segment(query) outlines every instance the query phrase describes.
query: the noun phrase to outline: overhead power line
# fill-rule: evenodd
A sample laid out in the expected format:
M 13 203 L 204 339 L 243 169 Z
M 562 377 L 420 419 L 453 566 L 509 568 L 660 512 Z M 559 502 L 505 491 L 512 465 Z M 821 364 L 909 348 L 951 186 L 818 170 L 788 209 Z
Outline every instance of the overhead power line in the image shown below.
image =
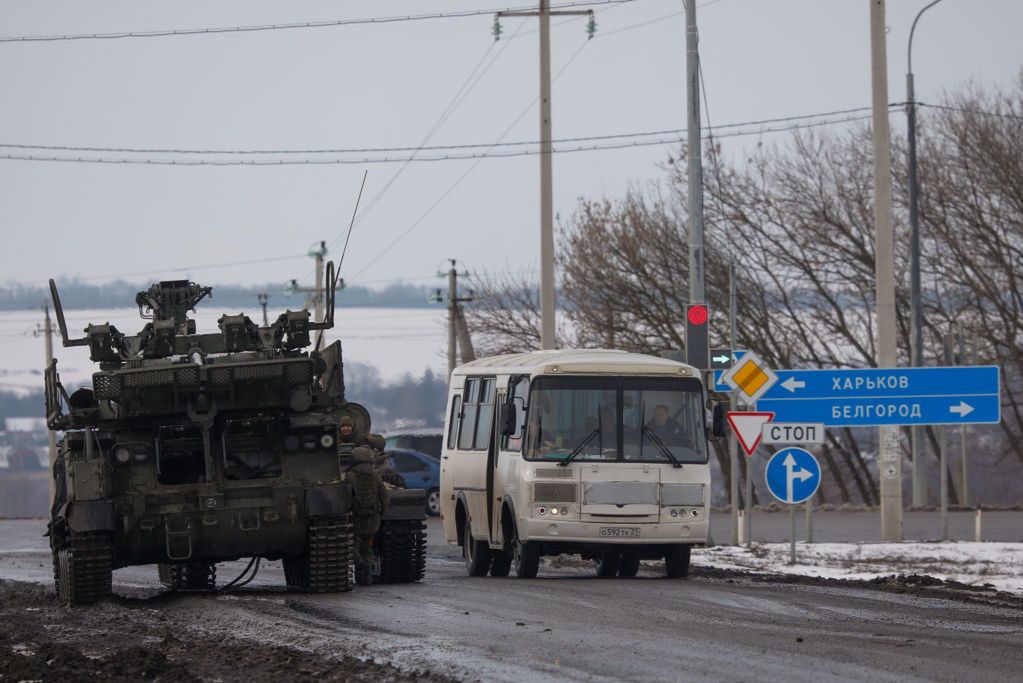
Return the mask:
M 221 159 L 197 159 L 147 158 L 127 157 L 121 158 L 95 157 L 45 156 L 26 154 L 0 154 L 0 160 L 128 165 L 175 166 L 236 166 L 357 165 L 390 163 L 433 162 L 511 158 L 540 154 L 539 148 L 511 149 L 498 143 L 492 144 L 452 147 L 446 149 L 484 149 L 480 151 L 428 155 L 332 158 Z M 565 138 L 562 142 L 591 140 L 594 144 L 556 146 L 551 153 L 561 154 L 674 144 L 686 140 L 680 129 L 599 136 L 587 136 L 579 138 Z M 731 124 L 713 129 L 705 128 L 716 139 L 754 136 L 827 126 L 870 119 L 869 113 L 860 115 L 789 123 L 785 125 L 754 122 L 747 124 L 748 129 L 737 128 L 742 124 Z M 537 143 L 515 143 L 519 146 Z M 714 133 L 714 129 L 727 132 Z M 503 150 L 493 151 L 500 146 Z
M 957 107 L 949 105 L 937 104 L 931 104 L 920 102 L 914 102 L 918 106 L 960 113 L 971 114 L 1016 120 L 1023 120 L 1023 115 L 1009 113 L 988 111 L 969 108 Z
M 464 150 L 468 149 L 534 146 L 540 143 L 536 140 L 522 140 L 524 141 L 472 143 L 386 147 L 336 148 L 225 149 L 205 148 L 163 148 L 43 145 L 0 142 L 0 148 L 32 150 L 142 154 L 215 155 L 300 155 L 390 153 L 406 152 Z M 854 108 L 733 123 L 704 127 L 709 131 L 714 131 L 800 121 L 808 119 L 820 119 L 868 111 L 870 107 Z M 552 143 L 586 142 L 684 133 L 684 129 L 663 129 L 649 131 L 555 138 Z M 903 103 L 891 103 L 890 108 L 902 107 Z
M 526 11 L 535 9 L 534 5 L 516 7 L 470 10 L 376 17 L 256 25 L 118 32 L 0 37 L 0 43 L 29 42 L 51 42 L 81 40 L 101 40 L 131 38 L 143 38 L 240 33 L 349 26 L 353 25 L 384 24 L 403 22 L 474 17 L 504 12 Z M 635 0 L 581 0 L 552 5 L 552 9 L 576 8 L 629 3 Z

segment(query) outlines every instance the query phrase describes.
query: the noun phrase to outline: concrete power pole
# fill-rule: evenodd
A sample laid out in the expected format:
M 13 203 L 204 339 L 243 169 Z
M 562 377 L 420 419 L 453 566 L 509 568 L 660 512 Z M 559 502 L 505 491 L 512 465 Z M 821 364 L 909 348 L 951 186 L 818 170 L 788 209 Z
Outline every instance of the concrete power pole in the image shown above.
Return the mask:
M 688 186 L 689 218 L 689 291 L 690 303 L 705 303 L 704 265 L 703 187 L 700 106 L 700 93 L 698 31 L 696 21 L 696 0 L 689 0 L 685 3 L 686 9 L 686 56 L 687 90 Z
M 43 330 L 45 350 L 46 368 L 49 369 L 53 361 L 53 332 L 52 321 L 49 312 L 48 302 L 44 304 L 44 326 Z M 50 476 L 48 477 L 50 498 L 51 504 L 55 497 L 55 482 L 52 475 L 57 456 L 56 443 L 56 435 L 54 431 L 48 429 L 48 459 Z
M 552 127 L 550 49 L 550 16 L 581 15 L 593 16 L 592 10 L 573 10 L 551 11 L 549 0 L 539 0 L 539 11 L 517 11 L 499 12 L 497 16 L 539 17 L 540 143 L 540 179 L 541 183 L 540 222 L 541 229 L 540 258 L 541 349 L 554 349 L 556 345 L 555 332 L 555 295 L 552 168 Z M 591 20 L 591 37 L 593 24 Z M 497 30 L 495 37 L 500 36 Z
M 458 363 L 459 354 L 462 363 L 468 362 L 475 359 L 475 355 L 466 323 L 465 323 L 462 304 L 473 301 L 472 291 L 466 296 L 459 296 L 458 279 L 458 273 L 455 259 L 449 259 L 451 266 L 447 273 L 439 273 L 440 277 L 446 275 L 448 282 L 447 304 L 448 312 L 448 343 L 447 352 L 449 377 Z M 440 303 L 446 301 L 442 292 L 439 288 L 430 301 Z
M 263 326 L 267 328 L 269 324 L 268 321 L 267 307 L 268 303 L 268 295 L 266 292 L 257 294 L 257 299 L 262 310 L 262 318 Z
M 874 216 L 876 232 L 875 256 L 877 316 L 877 365 L 881 368 L 896 367 L 897 361 L 894 263 L 894 241 L 892 215 L 891 171 L 886 49 L 885 0 L 868 0 L 870 8 L 871 63 L 874 185 Z M 881 537 L 883 541 L 902 541 L 902 496 L 901 453 L 898 427 L 882 426 L 879 430 L 879 462 Z

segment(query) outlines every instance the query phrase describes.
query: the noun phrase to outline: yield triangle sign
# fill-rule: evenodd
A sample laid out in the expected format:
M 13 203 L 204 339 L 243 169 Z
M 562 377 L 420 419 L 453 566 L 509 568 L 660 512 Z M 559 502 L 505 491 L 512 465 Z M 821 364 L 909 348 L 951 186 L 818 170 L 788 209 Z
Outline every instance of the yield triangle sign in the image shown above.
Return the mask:
M 775 412 L 728 412 L 727 419 L 741 446 L 748 457 L 752 456 L 761 441 L 763 424 L 772 421 L 775 416 Z

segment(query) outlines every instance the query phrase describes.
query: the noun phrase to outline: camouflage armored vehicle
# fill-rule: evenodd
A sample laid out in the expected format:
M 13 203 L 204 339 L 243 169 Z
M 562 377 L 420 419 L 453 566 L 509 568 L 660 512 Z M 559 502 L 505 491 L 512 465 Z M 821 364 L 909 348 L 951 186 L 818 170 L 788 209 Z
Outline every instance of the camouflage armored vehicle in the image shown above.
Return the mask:
M 86 346 L 99 369 L 92 377 L 92 386 L 66 393 L 53 362 L 44 375 L 48 428 L 63 432 L 54 473 L 56 491 L 49 528 L 57 591 L 62 602 L 90 603 L 111 593 L 111 570 L 130 565 L 158 564 L 160 581 L 173 588 L 211 589 L 216 585 L 215 563 L 243 558 L 282 560 L 289 589 L 330 593 L 352 589 L 351 487 L 343 481 L 351 453 L 339 444 L 337 426 L 342 416 L 350 416 L 364 435 L 371 429 L 370 416 L 362 406 L 346 400 L 340 342 L 312 350 L 311 333 L 333 327 L 336 273 L 328 264 L 326 318 L 321 324 L 310 320 L 309 310 L 287 311 L 266 327 L 259 327 L 245 315 L 223 315 L 219 320 L 219 333 L 197 334 L 195 321 L 187 314 L 213 290 L 187 281 L 163 281 L 136 295 L 141 317 L 149 320 L 137 336 L 124 335 L 111 324 L 88 325 L 82 338 L 70 339 L 54 281 L 50 285 L 64 346 Z M 424 491 L 395 489 L 376 542 L 378 581 L 415 582 L 425 575 Z

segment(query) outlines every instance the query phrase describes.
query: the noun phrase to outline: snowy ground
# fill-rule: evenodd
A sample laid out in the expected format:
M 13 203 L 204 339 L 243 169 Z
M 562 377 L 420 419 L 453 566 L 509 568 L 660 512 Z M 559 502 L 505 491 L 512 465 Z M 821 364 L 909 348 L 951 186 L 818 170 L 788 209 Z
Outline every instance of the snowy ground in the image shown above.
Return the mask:
M 443 375 L 446 367 L 446 328 L 445 323 L 446 309 L 439 307 L 416 309 L 376 308 L 337 308 L 335 328 L 327 334 L 327 341 L 342 339 L 346 362 L 365 362 L 376 366 L 386 381 L 397 380 L 408 372 L 419 375 L 429 366 Z M 34 311 L 0 311 L 0 390 L 23 392 L 42 388 L 42 370 L 45 365 L 43 339 L 34 333 L 43 320 L 42 314 Z M 137 308 L 94 310 L 65 310 L 70 336 L 77 338 L 88 323 L 112 323 L 123 333 L 136 334 L 146 322 L 139 318 Z M 74 386 L 89 382 L 97 367 L 89 361 L 86 347 L 61 348 L 58 338 L 55 344 L 55 354 L 62 379 L 66 386 Z M 224 313 L 238 314 L 237 310 L 221 311 L 214 300 L 199 305 L 196 317 L 198 332 L 217 332 L 217 318 Z M 247 314 L 259 322 L 262 313 L 250 309 Z M 271 318 L 275 318 L 281 311 L 270 310 Z
M 795 565 L 788 565 L 790 547 L 788 543 L 754 544 L 752 548 L 729 546 L 716 546 L 694 552 L 693 564 L 725 569 L 737 569 L 761 573 L 785 574 L 824 578 L 866 580 L 898 574 L 916 574 L 978 586 L 988 584 L 1001 591 L 1023 594 L 1023 543 L 969 542 L 907 543 L 797 543 Z

